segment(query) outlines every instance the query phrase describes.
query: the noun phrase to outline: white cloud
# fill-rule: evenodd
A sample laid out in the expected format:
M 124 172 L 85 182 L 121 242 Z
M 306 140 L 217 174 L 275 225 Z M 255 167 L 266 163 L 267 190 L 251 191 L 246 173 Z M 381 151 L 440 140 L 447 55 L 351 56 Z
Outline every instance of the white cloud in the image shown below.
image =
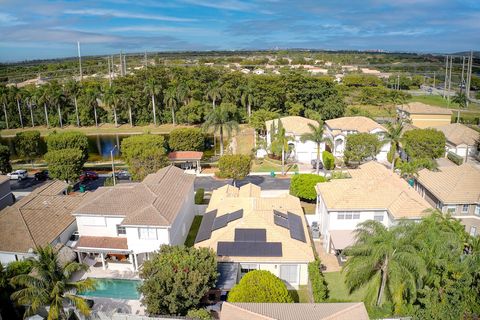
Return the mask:
M 178 22 L 188 22 L 197 21 L 194 19 L 173 17 L 169 16 L 157 15 L 144 14 L 140 13 L 127 12 L 115 10 L 101 9 L 75 9 L 73 10 L 68 10 L 64 11 L 65 14 L 78 15 L 103 16 L 107 16 L 119 18 L 138 19 L 153 20 L 167 21 Z
M 193 5 L 206 7 L 225 10 L 240 11 L 251 11 L 255 8 L 252 4 L 235 0 L 226 0 L 222 1 L 208 0 L 182 0 L 185 2 Z
M 16 17 L 8 13 L 6 13 L 0 12 L 0 26 L 12 26 L 17 25 L 24 24 L 24 22 L 22 22 Z

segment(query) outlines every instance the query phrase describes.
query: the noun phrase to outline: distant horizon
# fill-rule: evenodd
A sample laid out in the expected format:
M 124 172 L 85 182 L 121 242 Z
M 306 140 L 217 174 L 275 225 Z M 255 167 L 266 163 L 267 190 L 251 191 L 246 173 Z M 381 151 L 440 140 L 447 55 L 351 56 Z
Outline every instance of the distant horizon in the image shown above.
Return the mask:
M 473 0 L 456 1 L 448 0 L 405 0 L 394 2 L 383 0 L 367 0 L 360 2 L 344 0 L 330 1 L 299 0 L 294 2 L 283 0 L 167 0 L 163 1 L 147 0 L 130 1 L 126 0 L 88 0 L 80 2 L 61 0 L 23 0 L 21 5 L 14 0 L 1 0 L 0 13 L 0 62 L 10 63 L 34 60 L 61 59 L 77 56 L 77 41 L 82 43 L 82 56 L 97 56 L 112 54 L 121 50 L 127 52 L 258 51 L 282 48 L 335 51 L 360 51 L 381 50 L 394 53 L 443 54 L 475 50 L 480 50 L 480 2 Z

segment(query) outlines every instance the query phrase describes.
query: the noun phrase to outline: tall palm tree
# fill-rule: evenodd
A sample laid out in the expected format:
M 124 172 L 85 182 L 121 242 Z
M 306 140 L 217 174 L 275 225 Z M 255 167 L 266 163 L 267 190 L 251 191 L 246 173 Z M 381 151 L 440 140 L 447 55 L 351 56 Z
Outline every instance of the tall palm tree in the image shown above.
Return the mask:
M 65 96 L 61 87 L 58 83 L 59 82 L 54 81 L 49 84 L 48 89 L 47 87 L 48 100 L 52 106 L 56 106 L 59 118 L 59 123 L 61 128 L 63 128 L 63 120 L 61 108 L 61 104 L 65 101 Z
M 385 137 L 385 141 L 391 143 L 389 154 L 390 152 L 392 157 L 391 166 L 391 170 L 394 171 L 395 163 L 396 153 L 399 148 L 399 144 L 401 140 L 403 134 L 404 128 L 404 123 L 401 121 L 394 123 L 386 123 L 386 127 L 387 131 Z
M 36 97 L 35 95 L 36 103 L 39 105 L 43 105 L 44 109 L 45 121 L 47 128 L 50 128 L 50 126 L 48 114 L 48 110 L 47 105 L 49 101 L 48 90 L 47 86 L 43 85 L 45 86 L 40 86 L 36 91 Z
M 255 98 L 252 91 L 251 87 L 247 86 L 242 89 L 242 90 L 240 98 L 241 105 L 247 108 L 247 114 L 250 119 L 251 116 L 251 108 L 252 106 L 255 102 Z
M 0 103 L 2 103 L 4 115 L 5 117 L 6 129 L 9 129 L 8 118 L 7 112 L 8 94 L 8 90 L 5 86 L 1 86 L 0 89 Z
M 219 85 L 215 83 L 216 84 L 213 84 L 207 92 L 206 95 L 207 99 L 213 100 L 212 101 L 212 106 L 214 110 L 216 107 L 216 101 L 220 100 L 222 98 L 222 94 L 221 89 Z
M 222 104 L 217 108 L 213 109 L 208 115 L 203 125 L 204 130 L 206 131 L 213 128 L 214 133 L 219 132 L 220 144 L 220 156 L 223 156 L 224 152 L 224 144 L 223 140 L 225 131 L 229 137 L 233 131 L 237 131 L 239 126 L 237 121 L 235 120 L 231 110 L 224 104 Z
M 132 128 L 133 126 L 132 107 L 132 105 L 134 105 L 136 100 L 135 99 L 131 91 L 127 91 L 121 95 L 121 99 L 124 106 L 127 106 L 129 115 L 129 121 Z
M 319 167 L 321 154 L 320 151 L 321 143 L 324 142 L 328 142 L 331 140 L 326 137 L 324 137 L 324 129 L 323 122 L 319 122 L 317 126 L 314 125 L 310 123 L 308 125 L 310 132 L 306 133 L 301 136 L 301 140 L 302 142 L 309 141 L 316 143 L 317 147 L 316 169 L 316 173 L 318 176 L 319 172 Z
M 459 92 L 453 97 L 452 102 L 456 103 L 459 105 L 459 109 L 457 109 L 457 121 L 455 122 L 459 123 L 460 115 L 460 108 L 464 110 L 467 106 L 467 95 L 463 92 Z
M 275 128 L 275 122 L 272 123 L 272 128 L 271 132 L 272 136 L 271 148 L 275 148 L 275 149 L 279 146 L 281 150 L 282 166 L 282 175 L 285 175 L 285 155 L 286 153 L 289 149 L 289 142 L 293 140 L 293 137 L 287 135 L 280 118 L 278 118 L 277 123 L 277 128 Z
M 38 257 L 32 260 L 32 273 L 14 276 L 11 280 L 12 284 L 20 288 L 11 295 L 12 299 L 17 301 L 19 304 L 27 306 L 24 317 L 33 315 L 48 306 L 48 319 L 67 319 L 68 316 L 64 309 L 64 302 L 71 302 L 79 312 L 86 316 L 90 315 L 90 309 L 84 299 L 77 295 L 75 291 L 79 292 L 93 289 L 95 285 L 94 281 L 90 278 L 79 281 L 71 281 L 70 279 L 73 273 L 77 271 L 85 271 L 89 268 L 87 265 L 75 262 L 70 262 L 63 266 L 59 261 L 58 254 L 50 245 L 43 248 L 39 247 L 34 251 Z
M 187 105 L 190 97 L 191 91 L 191 90 L 187 83 L 183 82 L 181 84 L 177 86 L 177 91 L 176 89 L 177 94 L 177 98 L 178 102 L 183 102 L 184 105 Z
M 66 83 L 65 90 L 66 96 L 67 96 L 74 99 L 73 100 L 75 108 L 77 127 L 80 127 L 80 123 L 78 109 L 77 98 L 79 94 L 80 91 L 80 87 L 78 83 L 73 79 L 72 79 Z
M 98 127 L 98 123 L 97 108 L 98 104 L 97 99 L 98 94 L 96 89 L 92 88 L 88 88 L 85 92 L 86 100 L 88 105 L 93 108 L 94 114 L 95 126 Z
M 160 85 L 158 85 L 154 78 L 150 78 L 145 82 L 144 92 L 148 93 L 151 97 L 153 113 L 153 118 L 155 127 L 157 125 L 156 116 L 156 109 L 155 96 L 156 96 L 162 91 Z
M 22 130 L 24 128 L 23 121 L 23 119 L 20 104 L 21 99 L 22 101 L 23 96 L 22 91 L 16 87 L 12 87 L 13 89 L 14 96 L 16 100 L 17 104 L 18 114 L 19 112 L 19 118 Z
M 35 97 L 36 87 L 34 86 L 31 87 L 29 86 L 25 88 L 26 90 L 25 92 L 26 98 L 25 98 L 27 106 L 30 112 L 31 121 L 32 127 L 35 127 L 33 111 L 33 107 L 35 103 Z
M 417 280 L 426 274 L 424 263 L 415 248 L 410 242 L 406 234 L 407 226 L 399 226 L 388 229 L 380 222 L 371 219 L 359 224 L 355 231 L 356 243 L 352 246 L 345 249 L 345 253 L 349 258 L 344 266 L 345 282 L 351 293 L 361 288 L 367 288 L 366 302 L 371 305 L 382 306 L 387 299 L 394 303 L 396 310 L 401 309 L 407 299 L 409 303 L 415 300 L 417 287 Z
M 170 87 L 165 91 L 164 98 L 164 102 L 167 107 L 171 108 L 172 116 L 172 122 L 174 126 L 176 125 L 175 116 L 175 107 L 176 109 L 178 103 L 177 99 L 177 95 L 176 88 L 174 87 Z
M 106 108 L 108 109 L 112 109 L 114 117 L 115 127 L 118 127 L 117 115 L 116 111 L 116 107 L 118 104 L 119 99 L 117 87 L 116 89 L 114 86 L 105 86 L 103 89 L 103 102 Z

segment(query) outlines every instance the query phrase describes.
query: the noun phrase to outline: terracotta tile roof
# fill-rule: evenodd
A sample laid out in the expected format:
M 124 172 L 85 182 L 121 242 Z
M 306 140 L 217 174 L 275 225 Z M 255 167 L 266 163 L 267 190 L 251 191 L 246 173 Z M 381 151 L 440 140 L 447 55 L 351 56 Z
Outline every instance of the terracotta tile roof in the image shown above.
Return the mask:
M 308 124 L 313 124 L 314 126 L 318 126 L 318 122 L 314 120 L 298 116 L 288 116 L 280 118 L 280 119 L 284 128 L 286 132 L 296 135 L 300 135 L 311 132 L 310 128 L 309 128 Z M 275 126 L 278 127 L 278 118 L 273 120 L 269 120 L 265 122 L 267 131 L 271 131 L 270 130 L 272 123 L 275 123 Z
M 148 175 L 141 183 L 120 184 L 114 187 L 102 187 L 93 192 L 91 196 L 87 197 L 75 211 L 75 214 L 112 216 L 121 216 L 126 217 L 121 224 L 129 225 L 168 226 L 172 224 L 180 210 L 185 198 L 187 194 L 193 187 L 195 176 L 185 173 L 180 169 L 173 166 L 169 166 L 159 170 L 157 173 Z
M 11 206 L 6 208 L 0 212 L 0 251 L 26 253 L 30 248 L 34 248 L 38 245 L 43 246 L 52 242 L 68 227 L 76 220 L 71 214 L 87 194 L 79 194 L 63 195 L 61 194 L 67 185 L 59 181 L 46 182 L 47 183 L 36 189 L 34 191 Z
M 240 197 L 260 197 L 261 192 L 261 188 L 258 186 L 251 183 L 249 183 L 239 188 L 239 193 L 238 193 Z
M 260 197 L 258 191 L 251 195 L 243 195 L 243 192 L 238 188 L 231 186 L 225 186 L 213 191 L 207 210 L 207 212 L 217 210 L 217 217 L 242 209 L 243 209 L 243 217 L 237 220 L 231 221 L 225 227 L 212 231 L 210 238 L 204 241 L 196 243 L 194 247 L 209 247 L 217 251 L 217 245 L 219 241 L 233 242 L 235 238 L 235 228 L 242 228 L 252 229 L 259 228 L 266 229 L 267 242 L 282 242 L 282 257 L 233 257 L 233 260 L 239 262 L 255 261 L 260 262 L 271 262 L 275 261 L 282 262 L 309 262 L 314 260 L 314 258 L 304 214 L 298 198 L 288 195 L 277 197 Z M 291 238 L 289 230 L 275 224 L 273 211 L 274 209 L 286 214 L 288 211 L 301 217 L 302 222 L 305 235 L 307 235 L 306 243 Z M 218 257 L 218 261 L 231 261 L 232 257 L 223 256 L 225 257 Z M 250 186 L 253 190 L 259 190 Z
M 404 112 L 411 114 L 434 114 L 447 115 L 451 115 L 451 110 L 426 104 L 419 102 L 410 102 L 410 103 L 402 105 L 397 105 L 397 110 L 401 110 Z
M 432 171 L 425 169 L 421 170 L 418 174 L 417 181 L 430 191 L 433 195 L 446 204 L 469 204 L 480 203 L 480 170 L 470 163 L 466 163 L 459 166 L 451 166 L 439 168 L 439 171 Z
M 78 241 L 76 245 L 76 249 L 85 248 L 108 249 L 116 249 L 120 250 L 123 249 L 128 250 L 127 237 L 105 237 L 85 236 L 81 236 Z
M 387 131 L 384 127 L 373 120 L 369 118 L 361 116 L 354 116 L 352 117 L 343 117 L 329 120 L 325 121 L 326 126 L 332 131 L 356 131 L 359 133 L 368 133 L 373 130 L 378 129 L 383 131 Z
M 474 146 L 480 137 L 480 133 L 477 131 L 468 127 L 463 124 L 457 123 L 453 123 L 443 126 L 433 127 L 436 129 L 443 132 L 448 142 L 456 146 L 463 144 L 470 146 Z
M 168 155 L 169 160 L 173 161 L 174 160 L 201 160 L 202 156 L 203 156 L 203 152 L 191 151 L 173 151 L 175 152 L 170 152 Z
M 393 217 L 397 219 L 402 218 L 418 218 L 429 214 L 425 211 L 432 208 L 427 201 L 420 196 L 407 182 L 378 162 L 371 161 L 362 165 L 357 169 L 350 170 L 349 172 L 352 178 L 346 179 L 334 179 L 329 182 L 323 183 L 317 183 L 316 188 L 317 194 L 321 195 L 329 210 L 388 210 Z
M 334 320 L 349 320 L 353 319 L 358 320 L 368 320 L 369 317 L 363 302 L 341 303 L 235 303 L 223 302 L 220 317 L 221 320 L 296 320 Z

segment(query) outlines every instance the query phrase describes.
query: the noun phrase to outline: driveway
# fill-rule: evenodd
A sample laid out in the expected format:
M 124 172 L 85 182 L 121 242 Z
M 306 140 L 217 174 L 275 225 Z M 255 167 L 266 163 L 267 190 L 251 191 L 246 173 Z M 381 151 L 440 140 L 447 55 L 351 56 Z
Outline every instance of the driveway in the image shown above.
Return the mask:
M 31 191 L 37 187 L 44 183 L 44 181 L 40 181 L 36 180 L 32 177 L 27 177 L 27 178 L 20 180 L 10 180 L 10 187 L 12 191 Z
M 240 180 L 236 182 L 237 187 L 250 183 L 260 186 L 264 190 L 288 190 L 290 186 L 290 178 L 276 178 L 268 176 L 247 176 L 244 180 Z M 232 179 L 221 180 L 210 177 L 197 177 L 195 180 L 195 189 L 203 188 L 206 191 L 213 191 L 213 190 L 228 184 L 232 185 Z

